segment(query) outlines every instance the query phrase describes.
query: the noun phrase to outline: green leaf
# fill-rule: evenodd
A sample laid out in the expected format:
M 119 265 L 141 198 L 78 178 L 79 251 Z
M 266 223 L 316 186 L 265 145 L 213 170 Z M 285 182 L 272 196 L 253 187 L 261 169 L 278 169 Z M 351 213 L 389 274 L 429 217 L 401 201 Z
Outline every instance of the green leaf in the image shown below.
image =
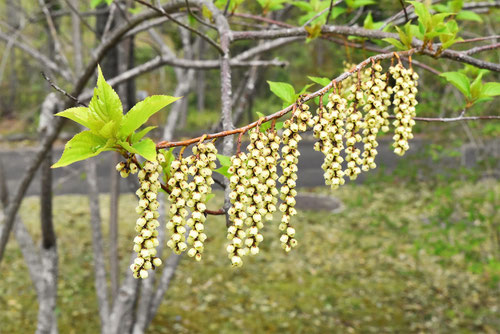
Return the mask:
M 231 164 L 231 157 L 222 155 L 221 154 L 217 154 L 217 157 L 219 161 L 222 166 L 230 166 Z
M 144 7 L 137 7 L 135 8 L 128 8 L 128 12 L 134 15 L 138 14 L 138 13 L 142 12 L 143 8 Z
M 96 156 L 107 148 L 107 143 L 106 139 L 96 135 L 90 131 L 86 130 L 75 135 L 71 140 L 66 143 L 63 153 L 59 161 L 52 165 L 52 168 L 56 168 L 66 166 L 75 162 Z
M 118 125 L 123 116 L 122 104 L 117 93 L 113 89 L 105 80 L 102 74 L 100 66 L 98 66 L 98 75 L 97 86 L 94 90 L 94 94 L 89 104 L 89 108 L 91 112 L 96 114 L 103 122 L 107 123 L 111 120 L 115 121 Z
M 418 16 L 420 22 L 422 22 L 423 26 L 429 30 L 431 23 L 431 15 L 428 9 L 424 4 L 417 1 L 407 1 L 410 3 L 414 6 L 416 15 Z
M 339 16 L 347 11 L 347 9 L 343 7 L 340 7 L 336 6 L 332 9 L 331 18 L 333 20 L 334 20 Z
M 151 139 L 147 138 L 143 140 L 132 145 L 125 141 L 119 141 L 118 144 L 122 146 L 124 149 L 133 154 L 137 154 L 143 156 L 147 160 L 152 161 L 156 161 L 156 145 Z
M 312 26 L 306 26 L 305 29 L 307 32 L 308 33 L 306 42 L 309 42 L 321 36 L 321 31 L 322 25 L 321 23 L 317 23 Z
M 56 114 L 56 116 L 64 117 L 72 120 L 95 132 L 96 132 L 103 126 L 104 122 L 96 118 L 92 112 L 88 108 L 84 107 L 73 107 L 75 108 L 70 108 Z
M 491 97 L 500 95 L 500 83 L 498 82 L 488 82 L 483 85 L 481 89 L 481 96 Z
M 314 9 L 309 2 L 303 1 L 295 1 L 291 3 L 291 4 L 307 12 L 315 11 L 314 10 Z
M 156 145 L 151 139 L 147 138 L 143 140 L 132 145 L 132 148 L 134 148 L 136 152 L 136 154 L 138 154 L 142 156 L 146 159 L 150 161 L 155 161 L 157 153 L 156 152 Z
M 391 44 L 396 47 L 396 48 L 401 50 L 405 50 L 406 48 L 402 43 L 394 38 L 384 38 L 383 41 L 385 41 Z
M 203 5 L 202 6 L 202 16 L 206 18 L 210 21 L 212 20 L 213 15 L 211 11 L 209 10 L 207 6 Z
M 457 13 L 462 10 L 463 4 L 463 0 L 453 0 L 448 2 L 448 6 L 451 12 L 452 11 L 453 13 Z
M 150 126 L 148 127 L 147 127 L 138 132 L 132 134 L 131 139 L 131 143 L 133 144 L 139 141 L 148 133 L 152 130 L 158 127 L 156 126 Z
M 452 84 L 463 93 L 466 98 L 470 99 L 471 97 L 470 85 L 470 81 L 468 77 L 461 73 L 457 72 L 445 72 L 440 74 L 440 76 L 444 77 L 446 80 Z
M 328 78 L 324 77 L 320 77 L 308 76 L 309 79 L 315 83 L 316 83 L 322 86 L 327 86 L 332 81 Z
M 470 21 L 483 22 L 482 18 L 476 13 L 471 11 L 466 10 L 462 10 L 456 15 L 456 19 L 459 20 L 466 20 Z
M 105 3 L 109 6 L 113 1 L 114 0 L 91 0 L 91 5 L 90 3 L 91 8 L 95 8 L 100 5 L 100 4 Z
M 114 121 L 110 121 L 104 125 L 98 132 L 99 135 L 107 139 L 114 138 L 116 137 L 116 133 L 117 131 L 116 126 L 116 122 Z
M 120 128 L 119 133 L 119 138 L 124 139 L 133 133 L 137 129 L 142 125 L 154 114 L 163 108 L 176 100 L 180 99 L 180 97 L 175 97 L 164 95 L 156 95 L 148 97 L 142 101 L 137 103 L 123 118 Z
M 165 163 L 162 164 L 163 169 L 165 172 L 167 178 L 169 178 L 171 174 L 170 171 L 171 164 L 175 159 L 175 157 L 173 153 L 174 148 L 173 147 L 168 150 L 169 151 L 164 150 L 160 150 L 160 153 L 158 154 L 163 154 L 165 157 Z
M 296 94 L 295 99 L 296 100 L 300 95 L 305 94 L 310 87 L 314 85 L 312 84 L 306 84 L 301 90 L 300 92 Z
M 369 11 L 363 23 L 363 27 L 366 29 L 374 29 L 373 26 L 373 19 L 371 13 L 371 11 Z
M 264 132 L 271 128 L 272 122 L 265 122 L 267 123 L 263 123 L 260 127 L 260 132 Z M 278 130 L 284 127 L 282 126 L 284 125 L 282 121 L 275 123 L 275 130 Z
M 223 165 L 223 166 L 219 168 L 214 170 L 214 172 L 218 173 L 228 178 L 232 176 L 231 175 L 228 170 L 229 168 L 229 166 L 227 166 Z
M 351 8 L 355 9 L 360 7 L 370 5 L 375 3 L 375 1 L 371 0 L 356 0 L 352 3 Z
M 448 12 L 450 9 L 449 10 L 448 6 L 441 4 L 436 4 L 431 6 L 435 11 L 440 12 Z
M 482 83 L 481 81 L 484 74 L 484 72 L 480 72 L 470 86 L 470 90 L 472 99 L 476 99 L 479 98 L 480 95 L 482 90 Z
M 287 104 L 291 104 L 296 101 L 295 100 L 295 91 L 292 85 L 282 82 L 277 82 L 267 81 L 270 87 L 271 92 L 272 92 L 281 99 Z
M 216 196 L 215 195 L 214 193 L 210 193 L 206 195 L 206 197 L 205 201 L 207 202 Z

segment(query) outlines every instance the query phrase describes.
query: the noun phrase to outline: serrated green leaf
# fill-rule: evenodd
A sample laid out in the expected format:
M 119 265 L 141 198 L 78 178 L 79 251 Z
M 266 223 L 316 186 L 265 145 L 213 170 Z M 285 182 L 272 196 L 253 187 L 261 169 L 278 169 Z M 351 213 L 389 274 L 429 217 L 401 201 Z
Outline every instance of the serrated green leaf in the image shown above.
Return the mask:
M 117 93 L 113 89 L 105 80 L 102 73 L 100 66 L 98 66 L 98 75 L 97 86 L 94 90 L 94 94 L 89 104 L 89 108 L 91 112 L 96 114 L 99 119 L 106 123 L 112 120 L 119 124 L 123 116 L 122 104 Z
M 295 100 L 295 91 L 292 85 L 282 82 L 277 82 L 267 81 L 270 87 L 271 92 L 272 92 L 281 99 L 287 104 L 291 104 L 296 101 Z
M 231 175 L 228 170 L 229 168 L 229 166 L 223 166 L 219 168 L 214 170 L 214 172 L 218 173 L 228 178 L 232 176 Z
M 459 20 L 466 20 L 470 21 L 483 22 L 482 18 L 477 13 L 470 11 L 466 10 L 462 10 L 456 15 L 456 19 Z
M 327 86 L 332 81 L 328 78 L 324 77 L 320 77 L 308 76 L 309 79 L 315 83 L 316 83 L 322 86 Z
M 496 96 L 500 95 L 500 83 L 498 82 L 488 82 L 483 85 L 481 89 L 481 96 L 489 97 Z
M 120 128 L 119 132 L 119 136 L 121 139 L 125 139 L 141 126 L 154 114 L 159 111 L 166 106 L 181 98 L 164 95 L 156 95 L 148 97 L 142 101 L 137 103 L 123 118 Z
M 95 132 L 97 132 L 104 124 L 104 122 L 96 118 L 91 112 L 89 108 L 83 107 L 73 107 L 75 108 L 70 108 L 56 114 L 56 116 L 64 117 L 72 120 Z
M 131 139 L 131 143 L 133 144 L 139 141 L 148 133 L 152 130 L 158 127 L 156 126 L 150 126 L 148 127 L 147 127 L 138 132 L 132 134 Z
M 264 117 L 266 116 L 262 113 L 257 111 L 256 113 L 259 118 L 259 119 Z
M 457 72 L 445 72 L 440 74 L 440 76 L 445 78 L 446 80 L 452 84 L 463 93 L 466 98 L 470 99 L 471 97 L 470 85 L 470 81 L 468 77 L 461 73 Z
M 219 161 L 222 166 L 230 166 L 231 164 L 231 157 L 222 155 L 221 154 L 217 154 L 217 157 Z
M 75 162 L 87 159 L 96 156 L 107 149 L 107 142 L 105 138 L 100 137 L 88 130 L 86 130 L 75 135 L 71 140 L 66 143 L 62 156 L 51 168 L 56 168 L 66 166 Z
M 396 48 L 401 50 L 405 50 L 406 48 L 402 43 L 394 38 L 384 38 L 383 41 L 385 41 L 396 47 Z

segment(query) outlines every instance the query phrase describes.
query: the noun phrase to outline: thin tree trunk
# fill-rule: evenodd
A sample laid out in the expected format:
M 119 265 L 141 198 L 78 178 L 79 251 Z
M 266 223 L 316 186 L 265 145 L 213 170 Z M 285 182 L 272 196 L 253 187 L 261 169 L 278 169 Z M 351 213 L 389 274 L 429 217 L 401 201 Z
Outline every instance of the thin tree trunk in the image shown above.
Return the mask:
M 52 172 L 50 167 L 52 163 L 51 158 L 52 156 L 50 150 L 41 165 L 41 193 L 40 197 L 41 203 L 41 232 L 42 236 L 41 253 L 42 270 L 41 274 L 42 284 L 42 288 L 39 295 L 39 308 L 37 328 L 36 334 L 57 333 L 57 320 L 54 312 L 56 307 L 57 297 L 58 259 L 56 237 L 53 224 L 52 207 Z M 39 130 L 42 142 L 48 136 L 50 136 L 55 130 L 53 120 L 53 115 L 59 108 L 58 103 L 58 99 L 55 93 L 50 93 L 47 97 L 42 105 L 42 110 L 40 119 Z
M 97 182 L 96 164 L 94 160 L 91 159 L 86 161 L 87 173 L 88 192 L 91 220 L 92 240 L 94 257 L 95 285 L 99 308 L 99 314 L 101 322 L 101 332 L 105 334 L 109 333 L 109 329 L 108 325 L 109 319 L 109 309 L 107 287 L 106 275 L 103 244 L 102 226 L 99 203 L 99 192 Z
M 119 278 L 120 272 L 119 265 L 118 242 L 118 230 L 119 210 L 118 212 L 120 190 L 119 175 L 114 167 L 119 163 L 120 156 L 117 152 L 113 152 L 110 167 L 110 206 L 109 229 L 109 253 L 110 269 L 111 291 L 111 301 L 114 302 L 118 293 L 119 287 Z

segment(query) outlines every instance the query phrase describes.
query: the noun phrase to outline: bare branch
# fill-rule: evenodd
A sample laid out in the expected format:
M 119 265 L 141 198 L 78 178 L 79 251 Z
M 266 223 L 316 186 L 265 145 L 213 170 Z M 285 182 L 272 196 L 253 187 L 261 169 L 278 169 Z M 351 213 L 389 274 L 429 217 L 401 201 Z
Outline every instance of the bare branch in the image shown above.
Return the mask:
M 303 36 L 307 36 L 307 31 L 301 27 L 296 28 L 292 28 L 261 31 L 253 31 L 233 32 L 233 37 L 235 40 L 242 39 L 273 39 L 281 37 Z M 357 36 L 375 39 L 392 38 L 399 39 L 398 34 L 366 29 L 357 27 L 337 26 L 322 26 L 322 33 L 325 34 L 331 33 L 349 36 Z M 500 72 L 500 64 L 483 61 L 469 56 L 462 52 L 446 49 L 438 56 L 456 61 L 473 65 L 480 68 L 488 69 L 493 71 Z M 422 41 L 416 40 L 414 39 L 412 46 L 419 50 L 420 53 L 435 57 L 436 53 L 428 49 L 422 50 Z M 437 50 L 438 48 L 433 45 L 431 50 Z
M 0 39 L 7 42 L 11 41 L 14 46 L 20 49 L 28 54 L 39 62 L 41 63 L 41 65 L 60 75 L 66 80 L 71 83 L 72 77 L 71 73 L 66 70 L 62 68 L 47 57 L 41 53 L 24 43 L 17 41 L 14 39 L 10 40 L 10 36 L 0 31 Z
M 211 45 L 214 47 L 221 53 L 223 52 L 220 46 L 208 36 L 198 30 L 193 28 L 188 25 L 183 23 L 172 16 L 166 11 L 161 7 L 156 7 L 142 0 L 133 0 L 145 6 L 154 10 L 167 17 L 168 19 L 177 24 L 196 34 L 205 40 Z
M 475 47 L 461 52 L 467 55 L 469 55 L 479 53 L 485 51 L 496 49 L 500 48 L 500 43 L 496 43 L 494 44 L 481 46 Z
M 62 50 L 61 43 L 60 43 L 55 24 L 53 20 L 50 12 L 45 3 L 45 0 L 38 0 L 40 6 L 46 18 L 46 21 L 52 41 L 53 47 L 54 47 L 55 57 L 59 62 L 65 66 L 69 73 L 73 76 L 72 72 L 67 59 L 65 55 Z
M 57 91 L 61 93 L 72 100 L 76 103 L 81 105 L 85 107 L 87 107 L 88 106 L 84 103 L 78 100 L 77 98 L 70 94 L 68 92 L 61 88 L 57 85 L 42 71 L 41 74 L 48 83 Z

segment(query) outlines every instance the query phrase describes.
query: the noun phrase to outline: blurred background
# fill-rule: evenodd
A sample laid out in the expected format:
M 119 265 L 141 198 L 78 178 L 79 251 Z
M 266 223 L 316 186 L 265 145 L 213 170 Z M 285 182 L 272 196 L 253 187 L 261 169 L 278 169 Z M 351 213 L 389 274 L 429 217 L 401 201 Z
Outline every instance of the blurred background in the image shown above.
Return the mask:
M 166 265 L 172 272 L 166 283 L 164 296 L 149 326 L 133 333 L 275 333 L 500 333 L 500 120 L 464 122 L 417 122 L 409 150 L 403 158 L 392 154 L 392 135 L 381 137 L 376 169 L 334 191 L 323 185 L 322 154 L 314 151 L 312 133 L 306 134 L 300 147 L 298 216 L 293 217 L 299 246 L 287 255 L 279 248 L 278 214 L 267 226 L 260 255 L 246 260 L 242 268 L 235 270 L 227 259 L 224 216 L 211 216 L 206 220 L 208 239 L 201 264 L 187 257 Z M 92 51 L 111 31 L 145 9 L 133 1 L 114 1 L 120 5 L 87 0 L 4 1 L 0 5 L 0 161 L 3 167 L 2 183 L 11 195 L 18 186 L 45 133 L 40 128 L 42 103 L 55 91 L 39 72 L 44 71 L 63 89 L 71 92 L 74 83 L 63 80 L 57 71 L 40 65 L 39 57 L 17 46 L 13 40 L 27 45 L 54 62 L 68 63 L 79 73 L 92 56 Z M 52 223 L 57 239 L 58 267 L 56 316 L 60 333 L 98 333 L 101 329 L 96 289 L 93 238 L 89 200 L 96 199 L 95 192 L 89 195 L 88 172 L 83 162 L 55 170 L 48 182 L 45 174 L 50 163 L 36 173 L 18 213 L 35 246 L 43 248 L 43 193 L 52 198 Z M 263 54 L 261 59 L 282 61 L 287 66 L 233 67 L 234 124 L 241 126 L 258 119 L 257 112 L 267 115 L 282 109 L 282 102 L 270 92 L 266 80 L 291 83 L 297 91 L 311 82 L 307 76 L 333 78 L 375 53 L 318 39 L 288 44 Z M 164 65 L 116 86 L 126 110 L 150 94 L 184 95 L 181 101 L 154 116 L 149 125 L 159 126 L 151 133 L 154 140 L 181 140 L 220 130 L 220 73 L 218 68 L 201 70 Z M 114 167 L 120 158 L 109 152 L 95 159 L 104 265 L 112 280 L 107 283 L 111 308 L 127 278 L 136 216 L 135 185 L 118 177 Z M 174 24 L 158 24 L 152 33 L 145 30 L 122 40 L 101 62 L 105 78 L 112 78 L 165 52 L 190 60 L 218 59 L 217 52 L 201 39 Z M 35 333 L 39 319 L 39 303 L 22 248 L 13 236 L 0 267 L 0 333 Z M 417 114 L 422 117 L 457 117 L 465 100 L 458 90 L 437 75 L 414 65 L 420 75 Z M 368 12 L 376 23 L 402 10 L 398 1 L 383 0 L 347 10 L 331 23 L 365 26 Z M 499 33 L 500 12 L 494 5 L 477 12 L 481 19 L 460 21 L 463 39 Z M 474 78 L 479 69 L 445 60 L 420 57 L 415 59 L 440 72 L 461 71 Z M 304 15 L 299 7 L 284 3 L 283 8 L 268 15 L 275 20 L 302 25 Z M 75 123 L 67 122 L 52 148 L 53 161 L 59 158 L 66 141 L 80 130 Z M 467 115 L 499 115 L 498 99 L 468 108 Z M 231 16 L 233 29 L 261 29 L 243 17 Z M 262 6 L 247 0 L 234 12 L 262 13 Z M 243 40 L 233 43 L 231 53 L 238 54 L 260 42 Z M 223 204 L 223 191 L 219 188 L 208 206 L 215 209 Z M 498 64 L 500 53 L 494 49 L 481 57 Z M 484 72 L 483 82 L 498 82 L 498 72 Z M 362 44 L 368 41 L 352 37 L 349 41 Z M 130 308 L 141 309 L 139 297 Z M 163 250 L 163 260 L 171 256 L 170 250 Z M 192 17 L 185 21 L 202 28 Z M 57 92 L 57 104 L 66 100 Z M 134 285 L 139 294 L 147 288 Z M 131 312 L 129 322 L 138 321 Z M 86 87 L 93 87 L 95 78 Z

